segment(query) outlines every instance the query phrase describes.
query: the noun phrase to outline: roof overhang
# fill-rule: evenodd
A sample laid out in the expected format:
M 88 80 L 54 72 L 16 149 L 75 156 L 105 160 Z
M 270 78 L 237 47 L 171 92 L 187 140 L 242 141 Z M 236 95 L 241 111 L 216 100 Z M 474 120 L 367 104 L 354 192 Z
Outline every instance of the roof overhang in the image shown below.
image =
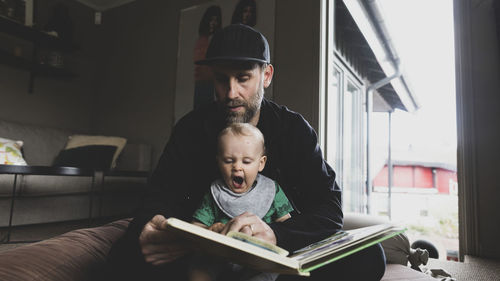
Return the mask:
M 368 80 L 372 83 L 394 74 L 397 70 L 399 62 L 399 57 L 392 43 L 391 38 L 387 30 L 381 13 L 376 0 L 343 0 L 344 3 L 356 24 L 369 46 L 375 58 L 378 65 L 378 70 L 376 66 L 367 76 Z M 375 111 L 392 111 L 397 108 L 410 112 L 416 111 L 419 107 L 419 104 L 412 90 L 408 80 L 408 76 L 403 69 L 402 75 L 395 79 L 385 86 L 378 89 L 377 92 L 390 107 L 390 110 L 385 107 L 378 107 L 376 103 Z

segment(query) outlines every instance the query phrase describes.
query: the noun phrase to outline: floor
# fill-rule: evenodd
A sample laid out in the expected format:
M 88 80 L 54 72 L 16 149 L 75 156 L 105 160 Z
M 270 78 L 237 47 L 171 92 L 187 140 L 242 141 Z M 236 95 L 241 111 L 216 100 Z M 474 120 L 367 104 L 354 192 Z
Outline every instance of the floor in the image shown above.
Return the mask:
M 426 267 L 430 269 L 443 269 L 447 272 L 454 278 L 459 281 L 463 280 L 466 281 L 500 281 L 500 260 L 488 259 L 471 256 L 465 256 L 464 262 L 444 261 L 445 260 L 430 259 Z

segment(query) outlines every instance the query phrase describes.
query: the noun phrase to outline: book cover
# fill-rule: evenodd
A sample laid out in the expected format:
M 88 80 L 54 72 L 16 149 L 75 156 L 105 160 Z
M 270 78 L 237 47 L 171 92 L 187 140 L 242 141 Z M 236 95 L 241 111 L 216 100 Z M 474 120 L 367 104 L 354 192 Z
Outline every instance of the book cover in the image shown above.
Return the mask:
M 375 244 L 390 238 L 406 230 L 390 224 L 384 224 L 344 231 L 340 231 L 331 236 L 291 253 L 277 246 L 239 232 L 229 232 L 228 235 L 223 235 L 184 221 L 171 217 L 167 221 L 167 228 L 189 242 L 194 248 L 211 255 L 215 255 L 245 266 L 264 272 L 273 272 L 283 274 L 291 274 L 308 276 L 310 271 L 340 259 Z

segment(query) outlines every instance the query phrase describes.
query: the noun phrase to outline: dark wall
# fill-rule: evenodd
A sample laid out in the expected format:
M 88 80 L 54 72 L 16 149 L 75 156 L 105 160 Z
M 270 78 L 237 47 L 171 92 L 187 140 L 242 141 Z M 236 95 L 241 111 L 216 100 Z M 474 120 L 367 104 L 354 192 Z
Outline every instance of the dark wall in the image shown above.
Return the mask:
M 131 140 L 150 142 L 153 146 L 155 164 L 169 136 L 174 122 L 174 106 L 178 29 L 180 10 L 206 1 L 171 1 L 150 0 L 134 2 L 104 13 L 101 31 L 103 46 L 102 66 L 99 72 L 97 107 L 93 115 L 93 125 L 98 132 L 125 136 Z M 276 71 L 273 84 L 275 99 L 278 103 L 284 104 L 301 113 L 313 124 L 317 123 L 316 116 L 318 83 L 319 1 L 279 0 L 276 3 L 275 63 Z M 297 21 L 297 14 L 301 15 Z
M 494 9 L 494 0 L 455 0 L 455 7 L 457 46 L 457 100 L 458 146 L 459 153 L 458 164 L 460 212 L 461 244 L 462 254 L 469 254 L 483 257 L 500 258 L 500 245 L 497 240 L 500 235 L 498 204 L 500 197 L 500 182 L 498 178 L 500 167 L 500 153 L 498 149 L 500 114 L 500 99 L 498 94 L 500 87 L 500 46 Z
M 276 72 L 274 78 L 274 99 L 277 103 L 286 105 L 291 109 L 300 113 L 310 122 L 313 127 L 317 130 L 319 113 L 319 69 L 320 15 L 320 1 L 282 0 L 276 0 L 275 58 L 274 61 Z
M 475 113 L 475 125 L 471 133 L 475 133 L 477 142 L 475 146 L 477 153 L 477 181 L 479 209 L 479 231 L 480 251 L 482 256 L 500 258 L 500 245 L 497 240 L 500 235 L 500 214 L 498 210 L 498 201 L 500 197 L 500 182 L 498 177 L 500 169 L 500 152 L 498 148 L 498 141 L 500 137 L 500 100 L 499 96 L 500 82 L 500 57 L 499 53 L 500 47 L 497 36 L 495 18 L 492 7 L 494 1 L 483 1 L 483 5 L 475 5 L 472 11 L 471 26 L 473 31 L 471 40 L 472 52 L 472 66 L 473 92 L 467 93 L 474 96 L 473 112 Z
M 173 1 L 149 0 L 147 1 L 137 1 L 111 10 L 103 14 L 103 23 L 101 27 L 103 47 L 99 73 L 97 106 L 92 117 L 92 123 L 97 132 L 105 134 L 120 135 L 126 137 L 132 141 L 150 143 L 153 147 L 153 163 L 155 164 L 170 134 L 174 120 L 174 97 L 175 85 L 178 27 L 180 9 L 194 5 L 199 1 Z
M 28 94 L 29 72 L 0 64 L 0 119 L 38 125 L 71 129 L 81 131 L 90 131 L 90 124 L 91 108 L 94 103 L 96 80 L 95 71 L 97 67 L 96 54 L 98 50 L 96 46 L 96 31 L 93 22 L 93 10 L 73 1 L 65 1 L 74 24 L 74 42 L 80 46 L 78 50 L 65 56 L 65 64 L 79 76 L 75 79 L 64 81 L 41 77 L 35 79 L 34 94 Z M 2 41 L 1 48 L 7 48 L 6 52 L 12 52 L 12 48 L 21 47 L 23 56 L 30 57 L 32 53 L 32 44 L 14 37 L 2 35 L 0 39 Z M 37 2 L 36 24 L 43 27 L 51 14 L 51 9 L 56 0 L 41 0 Z
M 68 64 L 79 74 L 78 78 L 68 82 L 55 81 L 47 79 L 36 79 L 34 95 L 27 95 L 28 73 L 0 67 L 0 80 L 2 100 L 0 107 L 0 118 L 47 126 L 69 128 L 98 134 L 123 136 L 133 142 L 143 142 L 152 144 L 155 164 L 169 136 L 174 123 L 174 104 L 179 21 L 180 10 L 198 4 L 210 2 L 206 0 L 174 1 L 145 0 L 133 2 L 104 12 L 100 27 L 93 24 L 93 10 L 73 1 L 65 1 L 75 22 L 75 40 L 81 49 L 68 58 Z M 276 70 L 272 86 L 275 101 L 303 114 L 313 126 L 317 127 L 317 108 L 319 44 L 319 1 L 276 0 L 275 37 L 274 63 Z M 40 21 L 48 16 L 49 11 L 41 12 L 57 0 L 42 0 Z

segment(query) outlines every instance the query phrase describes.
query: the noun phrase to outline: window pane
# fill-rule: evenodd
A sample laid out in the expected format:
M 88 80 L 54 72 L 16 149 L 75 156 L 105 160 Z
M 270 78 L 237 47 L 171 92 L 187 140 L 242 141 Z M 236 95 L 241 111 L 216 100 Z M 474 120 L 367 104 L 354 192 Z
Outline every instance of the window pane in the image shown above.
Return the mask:
M 341 163 L 340 159 L 341 143 L 340 138 L 341 134 L 340 130 L 341 126 L 339 126 L 341 108 L 339 104 L 339 100 L 341 92 L 341 73 L 335 69 L 331 79 L 331 83 L 329 86 L 326 102 L 326 144 L 325 148 L 326 156 L 326 160 L 333 168 L 337 174 L 337 181 L 340 183 L 339 179 L 341 170 Z
M 363 180 L 363 154 L 362 131 L 362 99 L 360 87 L 349 81 L 347 81 L 346 91 L 343 96 L 343 150 L 343 159 L 342 180 L 344 203 L 344 208 L 346 211 L 363 212 L 363 201 L 364 197 Z

